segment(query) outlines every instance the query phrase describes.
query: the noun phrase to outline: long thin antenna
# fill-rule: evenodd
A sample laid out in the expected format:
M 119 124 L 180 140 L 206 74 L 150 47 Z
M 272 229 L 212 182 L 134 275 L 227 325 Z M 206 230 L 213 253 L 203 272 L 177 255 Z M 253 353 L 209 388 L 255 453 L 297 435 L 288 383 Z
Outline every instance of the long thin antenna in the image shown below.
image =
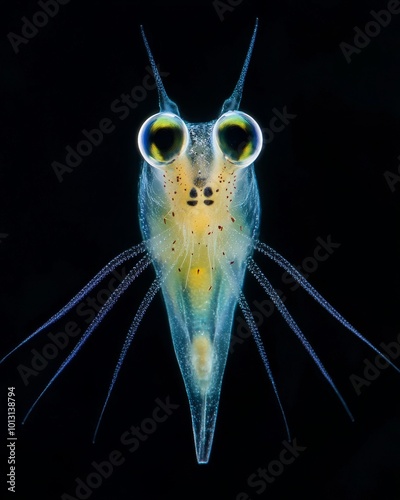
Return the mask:
M 239 109 L 240 104 L 246 75 L 250 61 L 254 45 L 258 27 L 258 18 L 256 18 L 255 25 L 247 54 L 242 69 L 240 76 L 231 96 L 223 103 L 221 114 L 225 113 L 225 112 Z
M 166 92 L 160 75 L 145 34 L 143 26 L 140 26 L 142 37 L 144 42 L 151 66 L 156 83 L 158 92 L 159 100 L 160 112 L 171 112 L 179 116 L 180 116 L 179 110 L 177 106 L 168 96 Z

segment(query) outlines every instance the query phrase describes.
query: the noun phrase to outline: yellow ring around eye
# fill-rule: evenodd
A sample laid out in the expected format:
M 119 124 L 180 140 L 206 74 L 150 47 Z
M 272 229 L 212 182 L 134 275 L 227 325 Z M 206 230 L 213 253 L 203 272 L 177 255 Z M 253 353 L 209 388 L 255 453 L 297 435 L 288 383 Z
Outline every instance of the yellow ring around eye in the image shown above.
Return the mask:
M 229 111 L 220 117 L 217 121 L 214 127 L 213 134 L 214 143 L 216 143 L 224 156 L 231 163 L 241 167 L 245 167 L 253 163 L 261 151 L 262 145 L 262 135 L 260 127 L 252 117 L 240 111 Z
M 138 146 L 141 153 L 146 162 L 155 167 L 164 167 L 173 162 L 186 149 L 189 138 L 187 127 L 180 117 L 172 113 L 158 113 L 148 118 L 143 124 L 138 135 Z

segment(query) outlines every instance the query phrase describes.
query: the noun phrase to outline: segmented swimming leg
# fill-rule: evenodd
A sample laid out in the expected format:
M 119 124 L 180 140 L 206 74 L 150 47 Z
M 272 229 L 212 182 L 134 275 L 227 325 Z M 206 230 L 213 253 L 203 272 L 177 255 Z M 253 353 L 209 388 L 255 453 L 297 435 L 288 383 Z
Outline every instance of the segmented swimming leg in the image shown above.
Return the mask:
M 332 388 L 338 397 L 352 421 L 354 419 L 346 403 L 315 351 L 298 326 L 275 290 L 269 281 L 262 272 L 253 259 L 249 259 L 248 266 L 249 271 L 253 274 L 275 305 L 289 326 L 301 342 L 316 364 L 321 372 Z
M 264 243 L 257 241 L 254 248 L 268 257 L 289 273 L 292 277 L 296 279 L 299 284 L 329 313 L 347 329 L 378 354 L 390 365 L 398 372 L 400 373 L 400 369 L 384 354 L 370 342 L 357 330 L 325 299 L 321 295 L 304 277 L 296 268 L 281 255 L 270 247 Z
M 255 341 L 256 345 L 269 378 L 282 415 L 287 434 L 288 440 L 291 440 L 289 428 L 285 412 L 282 405 L 279 395 L 278 391 L 264 346 L 262 342 L 260 334 L 256 324 L 250 310 L 246 300 L 241 292 L 239 299 L 239 304 L 241 309 Z
M 100 425 L 106 408 L 121 368 L 129 348 L 146 311 L 168 275 L 180 257 L 179 255 L 175 262 L 163 276 L 157 276 L 150 287 L 142 301 L 137 311 L 129 329 L 122 348 L 116 365 L 108 391 L 93 435 L 93 443 L 95 442 Z
M 114 258 L 95 275 L 72 299 L 55 314 L 41 326 L 17 345 L 0 360 L 0 364 L 4 361 L 19 348 L 46 328 L 54 323 L 61 318 L 77 304 L 97 285 L 109 274 L 124 262 L 135 257 L 137 255 L 146 251 L 146 244 L 143 242 L 121 253 Z
M 246 322 L 249 327 L 255 341 L 258 350 L 270 381 L 277 401 L 280 409 L 286 430 L 288 439 L 290 442 L 290 432 L 285 412 L 279 396 L 279 393 L 272 372 L 266 351 L 265 350 L 259 331 L 244 295 L 242 291 L 238 289 L 237 285 L 234 282 L 231 269 L 218 257 L 219 266 L 223 269 L 225 275 L 231 284 L 232 288 L 238 290 L 237 299 L 244 316 Z
M 34 408 L 42 397 L 75 356 L 89 338 L 93 332 L 122 295 L 138 276 L 150 265 L 151 261 L 149 256 L 145 255 L 126 276 L 118 286 L 112 293 L 101 308 L 73 349 L 60 366 L 56 372 L 36 399 L 29 409 L 22 422 L 24 424 Z

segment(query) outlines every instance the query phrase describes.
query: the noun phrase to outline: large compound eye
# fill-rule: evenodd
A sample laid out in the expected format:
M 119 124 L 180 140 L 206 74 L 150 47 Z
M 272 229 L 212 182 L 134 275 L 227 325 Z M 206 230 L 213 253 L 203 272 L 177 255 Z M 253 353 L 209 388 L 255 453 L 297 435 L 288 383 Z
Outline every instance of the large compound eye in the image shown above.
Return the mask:
M 218 145 L 225 158 L 230 162 L 238 166 L 245 167 L 253 163 L 261 151 L 262 145 L 262 133 L 260 128 L 256 121 L 250 116 L 240 111 L 230 111 L 223 114 L 216 122 L 213 132 L 214 140 Z
M 148 118 L 143 124 L 138 135 L 138 143 L 139 149 L 145 161 L 155 167 L 163 167 L 171 163 L 186 149 L 189 136 L 186 125 L 180 117 L 172 113 L 159 113 Z

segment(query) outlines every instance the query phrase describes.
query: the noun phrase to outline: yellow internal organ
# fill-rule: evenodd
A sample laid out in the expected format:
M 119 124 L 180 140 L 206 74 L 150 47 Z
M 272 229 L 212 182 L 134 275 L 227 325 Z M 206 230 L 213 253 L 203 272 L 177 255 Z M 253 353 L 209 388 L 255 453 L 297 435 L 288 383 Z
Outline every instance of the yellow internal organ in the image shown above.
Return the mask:
M 192 364 L 195 372 L 198 379 L 203 382 L 207 381 L 210 375 L 212 367 L 212 345 L 208 337 L 203 335 L 198 335 L 193 338 L 192 345 Z
M 201 238 L 204 240 L 210 229 L 214 225 L 213 222 L 215 219 L 215 214 L 221 215 L 218 213 L 219 207 L 218 203 L 212 210 L 211 208 L 204 205 L 200 205 L 199 207 L 193 207 L 192 212 L 188 218 L 188 226 L 193 233 L 195 238 Z
M 204 267 L 198 267 L 196 266 L 191 268 L 188 272 L 187 281 L 187 287 L 190 294 L 191 295 L 197 296 L 203 292 L 210 290 L 211 282 L 209 268 L 208 266 Z

